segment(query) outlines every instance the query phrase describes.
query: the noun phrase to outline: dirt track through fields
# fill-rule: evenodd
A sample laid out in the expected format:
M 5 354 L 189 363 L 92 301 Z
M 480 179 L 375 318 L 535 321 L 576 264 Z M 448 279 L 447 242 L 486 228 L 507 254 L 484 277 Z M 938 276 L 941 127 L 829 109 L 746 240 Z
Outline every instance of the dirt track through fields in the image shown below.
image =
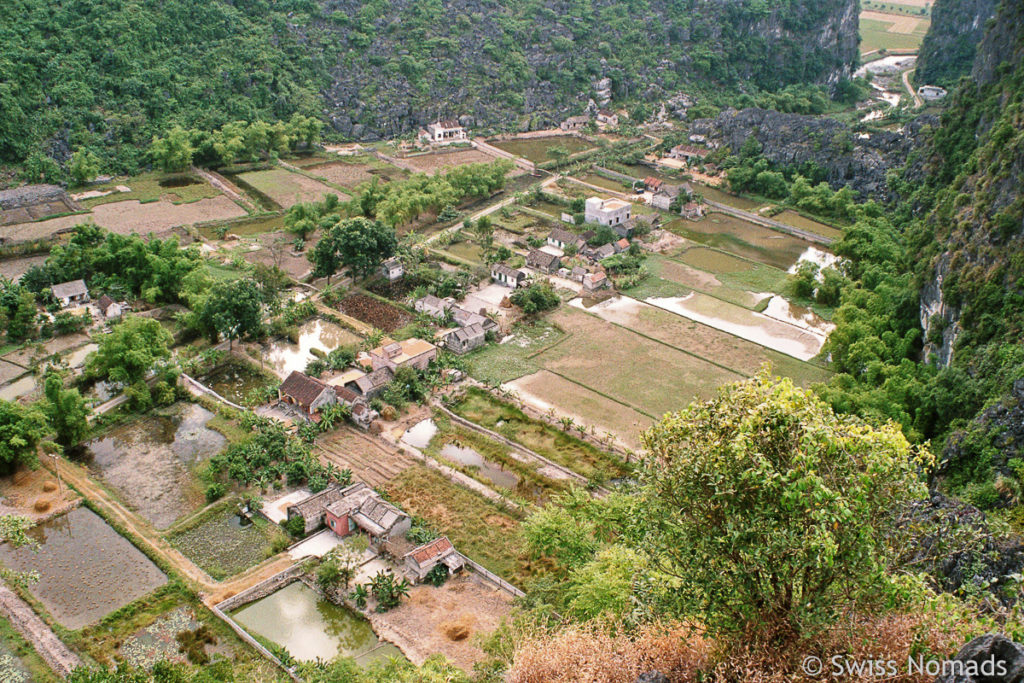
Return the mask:
M 49 667 L 59 676 L 66 677 L 74 669 L 84 664 L 80 658 L 66 646 L 17 594 L 0 581 L 0 611 L 17 631 L 30 642 Z

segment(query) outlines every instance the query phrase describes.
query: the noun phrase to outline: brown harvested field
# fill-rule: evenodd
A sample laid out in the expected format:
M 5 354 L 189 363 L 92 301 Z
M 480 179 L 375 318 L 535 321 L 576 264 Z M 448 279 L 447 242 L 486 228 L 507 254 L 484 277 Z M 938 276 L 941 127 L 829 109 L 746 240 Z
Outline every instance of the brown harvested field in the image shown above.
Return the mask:
M 415 664 L 434 654 L 440 653 L 464 671 L 471 671 L 474 664 L 485 659 L 485 654 L 480 645 L 481 637 L 495 630 L 512 609 L 512 596 L 470 575 L 464 574 L 450 579 L 442 586 L 419 585 L 412 588 L 408 598 L 397 607 L 382 614 L 371 614 L 370 618 L 375 630 L 383 637 L 401 643 L 402 648 Z
M 466 149 L 452 152 L 433 153 L 409 157 L 401 160 L 407 165 L 420 172 L 431 174 L 450 168 L 475 163 L 489 163 L 497 160 L 495 157 L 475 149 Z
M 576 423 L 596 427 L 598 436 L 610 431 L 624 447 L 635 450 L 641 447 L 639 434 L 653 423 L 652 418 L 571 381 L 545 370 L 512 381 L 506 385 L 518 394 L 520 399 L 544 413 L 553 407 L 558 417 L 572 417 Z
M 819 367 L 668 311 L 633 299 L 623 297 L 606 301 L 591 308 L 591 312 L 606 320 L 629 328 L 642 334 L 729 368 L 739 374 L 754 375 L 764 362 L 770 362 L 774 373 L 789 377 L 802 386 L 824 381 L 829 377 L 828 371 Z
M 382 184 L 407 177 L 407 173 L 399 168 L 381 163 L 377 165 L 362 163 L 333 162 L 305 168 L 308 172 L 320 177 L 329 182 L 347 188 L 353 188 L 376 179 Z
M 355 293 L 347 296 L 340 302 L 339 308 L 341 312 L 386 332 L 391 332 L 413 321 L 413 317 L 409 312 L 387 303 L 364 294 Z
M 350 199 L 345 194 L 318 181 L 282 168 L 274 168 L 266 170 L 256 171 L 241 174 L 239 178 L 286 209 L 298 203 L 322 200 L 325 195 L 330 194 L 338 195 L 341 200 Z
M 884 22 L 890 24 L 887 30 L 891 33 L 908 34 L 913 34 L 922 20 L 914 17 L 896 14 L 873 11 L 863 11 L 860 15 L 862 19 Z
M 5 259 L 0 262 L 0 276 L 16 280 L 18 279 L 34 266 L 43 264 L 46 260 L 48 256 L 44 254 L 17 258 Z
M 131 200 L 101 204 L 93 208 L 91 213 L 60 217 L 36 222 L 0 227 L 0 234 L 15 242 L 46 239 L 80 224 L 93 223 L 119 234 L 137 233 L 142 234 L 161 232 L 174 227 L 209 221 L 230 219 L 245 216 L 247 212 L 224 195 L 188 203 L 176 204 L 165 199 L 143 203 L 136 200 Z
M 586 386 L 597 392 L 652 416 L 659 416 L 668 411 L 680 409 L 696 398 L 703 399 L 711 397 L 722 384 L 742 379 L 743 375 L 726 369 L 572 307 L 563 307 L 548 318 L 572 337 L 534 358 L 542 367 Z
M 312 267 L 305 253 L 292 254 L 294 235 L 278 231 L 261 234 L 256 242 L 261 246 L 260 250 L 245 252 L 244 259 L 252 263 L 261 263 L 267 266 L 277 266 L 291 277 L 300 280 L 306 277 L 311 271 Z

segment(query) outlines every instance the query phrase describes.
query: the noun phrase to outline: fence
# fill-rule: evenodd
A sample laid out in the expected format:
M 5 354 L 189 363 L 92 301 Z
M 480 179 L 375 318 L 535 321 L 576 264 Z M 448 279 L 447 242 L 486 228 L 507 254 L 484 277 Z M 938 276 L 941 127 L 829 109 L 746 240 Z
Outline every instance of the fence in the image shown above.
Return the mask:
M 768 218 L 705 198 L 704 203 L 720 212 L 735 216 L 756 224 L 782 232 L 787 233 L 810 242 L 830 246 L 835 240 L 821 236 Z
M 460 552 L 456 552 L 474 572 L 479 573 L 502 589 L 516 597 L 525 597 L 524 592 L 466 556 Z
M 615 180 L 631 184 L 642 180 L 643 179 L 633 177 L 595 164 L 594 169 L 597 174 Z

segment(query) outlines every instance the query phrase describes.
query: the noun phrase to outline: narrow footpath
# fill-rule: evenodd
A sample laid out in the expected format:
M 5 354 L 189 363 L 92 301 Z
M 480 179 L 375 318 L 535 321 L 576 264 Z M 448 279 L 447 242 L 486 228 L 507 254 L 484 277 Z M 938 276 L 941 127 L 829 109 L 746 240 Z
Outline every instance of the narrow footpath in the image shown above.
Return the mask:
M 55 673 L 62 678 L 68 676 L 72 670 L 83 665 L 81 659 L 64 644 L 54 633 L 33 611 L 29 606 L 0 579 L 0 612 L 23 637 L 33 646 L 40 656 Z

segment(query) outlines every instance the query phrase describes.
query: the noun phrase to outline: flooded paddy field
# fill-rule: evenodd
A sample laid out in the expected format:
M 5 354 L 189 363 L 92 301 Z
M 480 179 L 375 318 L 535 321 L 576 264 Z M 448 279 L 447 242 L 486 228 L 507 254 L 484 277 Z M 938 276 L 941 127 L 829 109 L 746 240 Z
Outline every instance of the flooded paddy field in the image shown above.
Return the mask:
M 316 592 L 301 582 L 294 582 L 264 598 L 244 606 L 230 615 L 249 632 L 271 641 L 283 647 L 297 660 L 305 662 L 320 659 L 328 661 L 338 657 L 353 657 L 362 667 L 385 657 L 403 656 L 397 647 L 378 638 L 368 620 L 350 609 L 335 605 L 319 596 Z
M 92 472 L 104 480 L 131 507 L 158 529 L 168 528 L 174 521 L 204 504 L 204 495 L 192 471 L 198 463 L 220 451 L 227 443 L 226 438 L 206 425 L 215 415 L 197 404 L 180 403 L 169 408 L 116 427 L 102 436 L 87 443 L 82 459 Z
M 788 209 L 772 217 L 775 220 L 807 231 L 831 239 L 840 239 L 843 234 L 843 230 L 806 217 L 795 211 Z
M 721 189 L 702 184 L 694 185 L 694 191 L 699 194 L 708 199 L 714 201 L 743 210 L 753 212 L 762 206 L 762 202 L 732 194 Z
M 201 514 L 199 519 L 185 522 L 166 537 L 170 544 L 181 552 L 216 580 L 225 579 L 261 562 L 287 546 L 288 540 L 278 526 L 258 517 L 251 519 L 238 516 L 235 501 L 230 501 Z
M 345 194 L 309 177 L 280 168 L 271 168 L 264 170 L 252 171 L 239 174 L 237 178 L 267 197 L 282 208 L 287 209 L 298 203 L 316 201 L 321 201 L 327 193 L 336 195 L 343 201 L 349 199 Z
M 573 154 L 595 148 L 594 144 L 584 139 L 575 136 L 565 135 L 554 135 L 556 136 L 489 141 L 491 145 L 497 148 L 524 158 L 537 164 L 551 161 L 552 157 L 547 155 L 548 150 L 561 146 Z
M 278 214 L 237 221 L 233 221 L 216 225 L 204 225 L 197 230 L 206 239 L 211 240 L 220 239 L 219 228 L 224 230 L 224 235 L 235 235 L 243 237 L 283 230 L 284 226 L 284 214 Z
M 134 601 L 166 583 L 168 578 L 155 564 L 91 510 L 80 507 L 33 528 L 29 533 L 40 544 L 37 550 L 25 547 L 16 549 L 6 544 L 0 546 L 0 562 L 16 571 L 36 570 L 41 578 L 27 589 L 59 623 L 68 629 L 77 630 L 97 621 L 107 614 Z
M 336 347 L 359 344 L 361 338 L 339 325 L 316 317 L 299 327 L 297 338 L 295 343 L 283 338 L 272 343 L 264 349 L 264 359 L 268 367 L 283 379 L 293 371 L 303 371 L 309 361 L 315 358 L 313 349 L 317 349 L 326 354 Z
M 713 212 L 698 221 L 676 219 L 666 224 L 665 228 L 673 233 L 697 243 L 731 252 L 739 256 L 784 270 L 794 265 L 811 244 L 796 237 L 763 227 L 735 217 Z
M 585 175 L 576 176 L 580 180 L 585 183 L 618 192 L 628 192 L 632 189 L 630 184 L 624 184 L 623 182 L 607 178 L 596 173 L 589 173 Z
M 36 377 L 30 373 L 26 373 L 7 383 L 0 387 L 0 399 L 10 401 L 14 401 L 31 398 L 37 391 L 37 386 Z

